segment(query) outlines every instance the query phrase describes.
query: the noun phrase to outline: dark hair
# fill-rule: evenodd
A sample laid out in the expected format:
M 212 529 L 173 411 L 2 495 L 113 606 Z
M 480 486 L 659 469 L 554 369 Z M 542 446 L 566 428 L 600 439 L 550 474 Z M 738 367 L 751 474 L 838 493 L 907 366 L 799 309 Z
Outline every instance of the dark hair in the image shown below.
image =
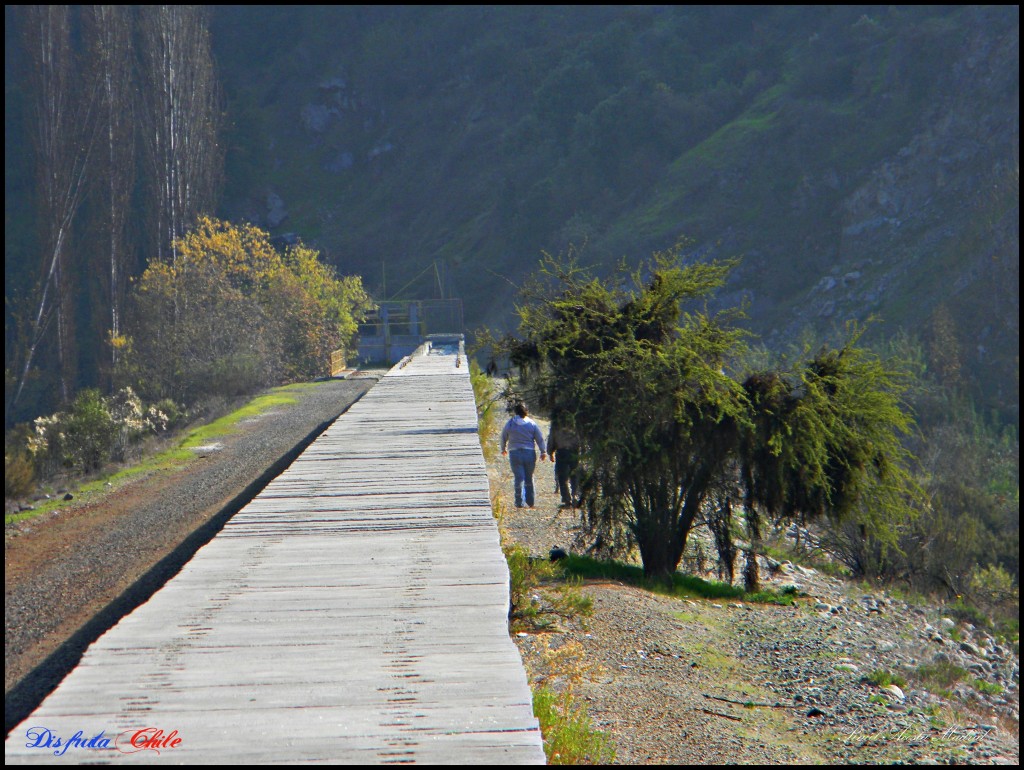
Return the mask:
M 528 412 L 526 405 L 522 402 L 517 402 L 514 407 L 514 413 L 518 416 L 524 418 L 527 416 Z

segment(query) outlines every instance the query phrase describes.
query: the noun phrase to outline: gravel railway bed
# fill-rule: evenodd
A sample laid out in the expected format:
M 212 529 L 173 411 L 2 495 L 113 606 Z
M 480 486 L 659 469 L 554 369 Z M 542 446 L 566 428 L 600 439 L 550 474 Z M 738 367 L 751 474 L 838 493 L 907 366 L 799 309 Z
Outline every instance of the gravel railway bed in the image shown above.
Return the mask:
M 289 393 L 297 400 L 238 423 L 235 430 L 198 451 L 196 459 L 180 469 L 148 474 L 101 495 L 87 496 L 53 512 L 5 526 L 5 734 L 26 717 L 74 666 L 91 643 L 161 587 L 238 510 L 299 454 L 304 447 L 375 384 L 376 376 L 326 381 Z

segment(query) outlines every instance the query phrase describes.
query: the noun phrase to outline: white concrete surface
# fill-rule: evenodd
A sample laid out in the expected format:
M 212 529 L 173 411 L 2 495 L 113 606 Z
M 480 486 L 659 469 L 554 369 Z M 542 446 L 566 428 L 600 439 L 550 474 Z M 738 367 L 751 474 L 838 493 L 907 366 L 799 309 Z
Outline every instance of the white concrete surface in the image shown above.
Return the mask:
M 394 368 L 228 524 L 167 585 L 93 644 L 75 670 L 5 742 L 5 763 L 76 764 L 84 763 L 265 764 L 320 762 L 324 763 L 543 764 L 542 744 L 521 659 L 507 632 L 508 574 L 493 519 L 466 358 L 435 350 Z M 136 744 L 160 731 L 160 746 L 132 751 L 131 738 L 148 728 Z M 82 740 L 103 733 L 107 748 L 86 748 L 71 740 L 80 730 Z

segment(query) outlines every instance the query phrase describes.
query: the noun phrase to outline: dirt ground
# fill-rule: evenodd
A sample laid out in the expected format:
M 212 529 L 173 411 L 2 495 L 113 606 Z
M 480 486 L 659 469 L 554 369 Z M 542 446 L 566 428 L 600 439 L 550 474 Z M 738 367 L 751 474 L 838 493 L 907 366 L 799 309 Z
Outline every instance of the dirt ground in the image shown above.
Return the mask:
M 560 660 L 564 687 L 576 678 L 575 697 L 585 707 L 593 727 L 607 733 L 616 751 L 615 764 L 702 764 L 937 763 L 1018 764 L 1019 657 L 990 655 L 988 674 L 1006 685 L 1002 697 L 987 699 L 978 692 L 946 700 L 911 682 L 898 695 L 862 680 L 875 670 L 904 671 L 944 655 L 977 668 L 950 639 L 937 643 L 926 629 L 939 626 L 939 610 L 906 605 L 881 591 L 871 594 L 809 568 L 786 564 L 776 574 L 763 570 L 770 588 L 797 584 L 802 595 L 795 607 L 668 597 L 615 581 L 590 579 L 581 589 L 593 602 L 592 617 L 556 622 L 554 631 L 516 634 L 515 640 L 535 684 L 552 671 L 552 658 Z M 539 461 L 535 475 L 536 507 L 517 509 L 512 505 L 512 474 L 494 439 L 486 454 L 492 490 L 502 510 L 501 525 L 507 541 L 521 544 L 535 557 L 546 558 L 554 545 L 565 548 L 573 541 L 577 520 L 573 510 L 559 509 L 552 463 Z M 548 684 L 560 685 L 557 674 Z

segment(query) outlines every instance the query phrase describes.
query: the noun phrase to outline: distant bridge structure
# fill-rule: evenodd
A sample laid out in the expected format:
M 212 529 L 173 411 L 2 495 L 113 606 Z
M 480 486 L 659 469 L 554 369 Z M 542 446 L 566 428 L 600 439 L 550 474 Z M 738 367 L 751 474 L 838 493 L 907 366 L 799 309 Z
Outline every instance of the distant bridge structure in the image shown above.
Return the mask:
M 415 351 L 433 335 L 450 335 L 461 336 L 464 332 L 463 308 L 461 298 L 406 300 L 383 300 L 376 302 L 377 306 L 359 327 L 355 362 L 359 364 L 394 364 Z

